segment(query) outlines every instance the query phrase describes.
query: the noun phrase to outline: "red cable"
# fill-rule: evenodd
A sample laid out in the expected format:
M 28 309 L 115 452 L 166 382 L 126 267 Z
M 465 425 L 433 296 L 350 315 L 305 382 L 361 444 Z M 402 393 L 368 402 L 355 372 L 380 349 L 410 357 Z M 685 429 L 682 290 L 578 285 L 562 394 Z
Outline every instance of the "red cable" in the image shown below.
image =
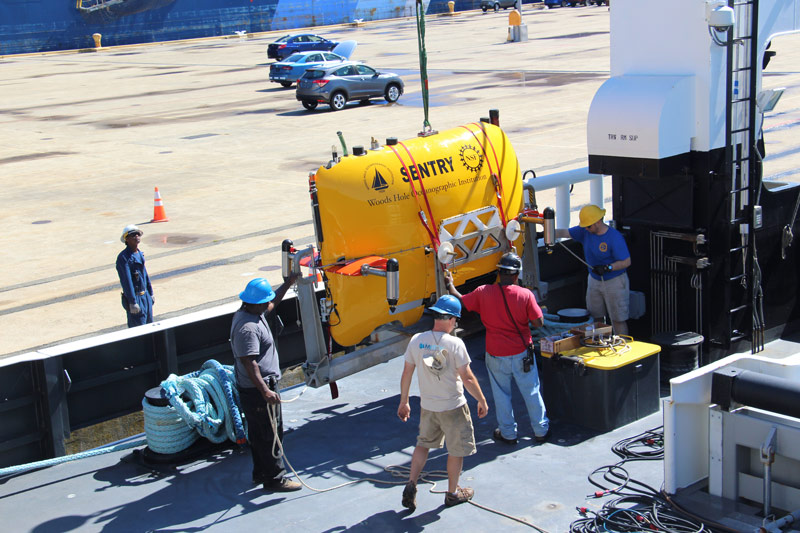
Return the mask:
M 420 186 L 427 208 L 431 226 L 435 229 L 437 227 L 434 215 L 433 215 L 431 207 L 429 203 L 423 181 L 422 180 L 422 175 L 418 165 L 409 149 L 401 142 L 398 143 L 405 149 L 411 160 L 412 164 L 415 168 L 419 178 Z M 435 241 L 434 246 L 438 251 L 439 241 L 438 236 L 434 235 Z M 409 182 L 413 182 L 413 176 L 409 176 Z M 406 169 L 407 173 L 408 169 Z
M 438 250 L 439 241 L 426 222 L 423 217 L 423 212 L 421 204 L 420 206 L 418 195 L 415 187 L 413 183 L 413 179 L 405 163 L 402 158 L 393 146 L 389 145 L 390 148 L 398 158 L 408 177 L 412 192 L 419 208 L 418 215 L 430 238 L 433 246 Z
M 479 126 L 484 134 L 485 137 L 491 147 L 495 159 L 495 163 L 498 169 L 498 185 L 500 190 L 500 194 L 504 196 L 504 194 L 502 186 L 502 182 L 499 178 L 501 173 L 499 161 L 497 156 L 497 152 L 493 145 L 491 139 L 484 129 L 483 123 L 472 123 Z
M 502 189 L 502 181 L 500 173 L 499 162 L 498 163 L 496 152 L 491 141 L 485 131 L 481 129 L 484 134 L 484 136 L 489 142 L 493 151 L 498 169 L 496 189 L 496 193 L 497 201 L 503 227 L 504 229 L 507 224 L 507 220 L 502 203 L 503 192 Z M 490 177 L 495 174 L 488 156 L 485 147 L 478 138 L 474 131 L 465 126 L 461 126 L 471 133 L 478 143 L 482 150 L 489 169 Z

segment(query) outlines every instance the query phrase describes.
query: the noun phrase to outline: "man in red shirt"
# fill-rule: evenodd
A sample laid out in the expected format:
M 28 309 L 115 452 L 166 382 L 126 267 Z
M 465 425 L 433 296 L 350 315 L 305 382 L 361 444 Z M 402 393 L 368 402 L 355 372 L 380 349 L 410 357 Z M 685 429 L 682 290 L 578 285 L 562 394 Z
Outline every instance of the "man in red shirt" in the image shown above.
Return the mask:
M 513 378 L 524 399 L 528 411 L 536 442 L 545 442 L 549 436 L 549 422 L 541 393 L 538 372 L 534 360 L 529 360 L 527 347 L 532 341 L 529 323 L 538 328 L 543 325 L 543 314 L 532 292 L 518 285 L 517 281 L 521 266 L 521 259 L 515 254 L 510 252 L 503 255 L 498 265 L 499 277 L 497 284 L 480 286 L 470 293 L 463 296 L 455 289 L 450 272 L 445 272 L 445 280 L 449 294 L 458 297 L 466 309 L 479 313 L 486 332 L 486 362 L 493 394 L 498 425 L 493 434 L 495 440 L 508 444 L 517 444 L 517 425 L 514 418 L 511 397 L 511 382 Z

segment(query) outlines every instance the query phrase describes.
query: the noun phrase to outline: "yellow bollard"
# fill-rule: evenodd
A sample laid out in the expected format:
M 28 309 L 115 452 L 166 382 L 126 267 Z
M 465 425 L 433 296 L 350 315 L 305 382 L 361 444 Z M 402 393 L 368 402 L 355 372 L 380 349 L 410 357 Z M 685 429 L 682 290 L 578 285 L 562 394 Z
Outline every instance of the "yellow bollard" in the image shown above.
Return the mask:
M 99 33 L 95 33 L 92 35 L 93 41 L 94 39 L 95 48 L 99 48 L 98 49 L 102 47 L 101 44 L 102 35 Z
M 516 10 L 512 10 L 509 15 L 509 28 L 508 41 L 519 42 L 527 41 L 527 26 L 522 24 L 521 13 Z
M 451 0 L 452 1 L 448 1 L 448 12 L 440 13 L 440 16 L 447 16 L 451 17 L 457 15 L 455 11 L 455 2 Z

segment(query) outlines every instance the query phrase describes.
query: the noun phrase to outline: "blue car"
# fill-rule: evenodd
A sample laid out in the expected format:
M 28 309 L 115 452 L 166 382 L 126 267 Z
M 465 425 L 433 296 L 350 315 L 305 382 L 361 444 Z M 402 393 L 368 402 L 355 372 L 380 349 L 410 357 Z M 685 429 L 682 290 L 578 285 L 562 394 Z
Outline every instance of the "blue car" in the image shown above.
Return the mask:
M 324 38 L 318 35 L 305 33 L 307 34 L 300 34 L 286 35 L 268 45 L 267 53 L 269 58 L 273 58 L 280 61 L 294 53 L 302 51 L 330 51 L 339 43 Z

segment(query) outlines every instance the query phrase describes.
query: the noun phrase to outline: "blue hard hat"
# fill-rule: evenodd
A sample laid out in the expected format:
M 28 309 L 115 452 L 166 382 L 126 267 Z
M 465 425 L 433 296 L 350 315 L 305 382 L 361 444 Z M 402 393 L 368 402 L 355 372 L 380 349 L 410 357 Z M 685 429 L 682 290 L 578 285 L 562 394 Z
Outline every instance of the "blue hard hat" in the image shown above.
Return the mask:
M 239 297 L 243 302 L 251 304 L 261 304 L 269 302 L 275 298 L 275 293 L 270 284 L 265 278 L 255 278 L 248 283 L 244 291 L 239 294 Z
M 437 300 L 433 306 L 429 307 L 429 310 L 441 314 L 454 316 L 460 319 L 462 306 L 459 300 L 455 296 L 449 295 L 443 295 Z

